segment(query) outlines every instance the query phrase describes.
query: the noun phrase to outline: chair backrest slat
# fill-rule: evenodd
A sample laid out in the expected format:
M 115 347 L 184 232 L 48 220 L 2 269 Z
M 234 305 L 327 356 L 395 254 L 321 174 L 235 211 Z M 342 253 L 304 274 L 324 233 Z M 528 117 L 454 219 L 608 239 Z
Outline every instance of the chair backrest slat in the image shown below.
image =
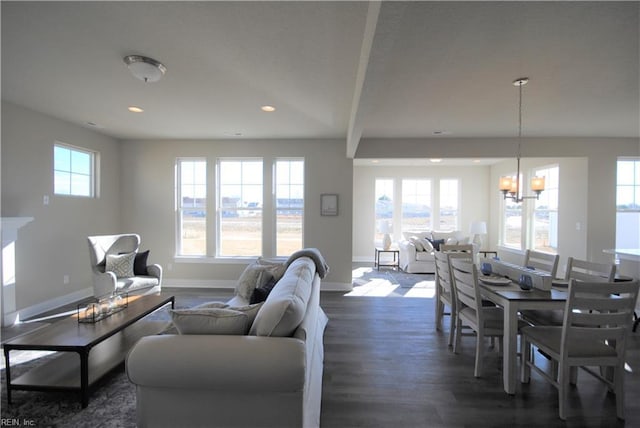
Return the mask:
M 568 295 L 564 313 L 564 320 L 562 334 L 562 353 L 567 357 L 569 350 L 569 344 L 584 339 L 595 340 L 612 344 L 618 349 L 624 350 L 627 335 L 633 320 L 633 312 L 638 295 L 639 281 L 621 282 L 603 282 L 599 281 L 587 282 L 573 279 L 569 284 Z
M 482 315 L 481 306 L 481 300 L 479 288 L 477 286 L 477 270 L 471 259 L 452 259 L 450 263 L 452 270 L 452 278 L 457 294 L 459 302 L 472 309 L 477 312 L 479 319 Z
M 591 262 L 570 257 L 569 256 L 565 275 L 565 279 L 568 280 L 574 279 L 587 282 L 613 282 L 615 277 L 615 264 Z
M 554 278 L 556 277 L 559 260 L 559 255 L 550 254 L 537 251 L 533 250 L 527 250 L 525 254 L 524 262 L 524 266 L 529 266 L 542 271 L 547 272 Z

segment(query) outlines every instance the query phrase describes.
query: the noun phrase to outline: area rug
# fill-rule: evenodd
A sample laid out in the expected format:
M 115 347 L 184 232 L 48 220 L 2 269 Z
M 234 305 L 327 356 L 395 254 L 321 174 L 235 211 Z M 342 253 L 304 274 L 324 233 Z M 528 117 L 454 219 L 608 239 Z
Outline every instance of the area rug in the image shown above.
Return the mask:
M 82 409 L 78 392 L 55 391 L 51 392 L 29 391 L 12 391 L 12 404 L 8 405 L 6 390 L 6 377 L 4 356 L 2 356 L 0 375 L 1 389 L 1 397 L 0 412 L 2 421 L 11 421 L 14 426 L 49 427 L 64 427 L 119 428 L 136 427 L 136 404 L 135 387 L 126 376 L 123 363 L 92 386 L 88 407 Z M 55 353 L 35 351 L 11 351 L 11 378 L 16 378 L 32 368 L 56 356 Z M 170 327 L 170 317 L 167 306 L 146 317 L 151 321 L 166 321 Z M 196 305 L 197 301 L 191 301 L 186 306 L 184 302 L 176 307 L 185 307 Z
M 353 296 L 400 297 L 408 297 L 433 298 L 435 294 L 435 283 L 433 274 L 413 274 L 393 269 L 377 269 L 369 267 L 361 267 L 354 269 L 352 282 L 353 290 L 348 294 Z
M 135 386 L 128 381 L 125 373 L 123 364 L 100 380 L 92 390 L 88 407 L 82 410 L 79 399 L 79 393 L 71 392 L 12 391 L 12 405 L 7 404 L 6 385 L 4 365 L 1 372 L 2 392 L 1 397 L 2 401 L 1 416 L 3 421 L 12 421 L 14 426 L 49 427 L 67 427 L 71 428 L 82 427 L 126 428 L 136 426 L 135 417 L 136 407 Z M 42 353 L 42 357 L 11 366 L 12 378 L 18 376 L 42 362 L 55 356 Z

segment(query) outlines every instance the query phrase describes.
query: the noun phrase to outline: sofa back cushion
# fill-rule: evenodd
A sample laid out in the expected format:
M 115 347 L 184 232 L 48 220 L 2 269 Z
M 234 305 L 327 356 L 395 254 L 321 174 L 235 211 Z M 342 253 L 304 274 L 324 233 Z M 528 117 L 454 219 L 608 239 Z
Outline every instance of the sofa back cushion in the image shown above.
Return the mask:
M 315 264 L 309 257 L 301 257 L 291 263 L 282 277 L 276 284 L 260 309 L 251 327 L 249 334 L 259 336 L 275 336 L 284 337 L 291 336 L 303 319 L 311 295 L 312 283 L 315 272 Z

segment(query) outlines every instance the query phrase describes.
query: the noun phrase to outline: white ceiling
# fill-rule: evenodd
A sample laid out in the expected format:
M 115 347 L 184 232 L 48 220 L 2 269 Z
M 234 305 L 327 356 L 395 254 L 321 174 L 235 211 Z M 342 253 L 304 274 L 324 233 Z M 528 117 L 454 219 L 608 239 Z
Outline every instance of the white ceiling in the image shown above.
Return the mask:
M 93 121 L 98 131 L 122 139 L 227 139 L 239 132 L 241 138 L 344 138 L 353 144 L 351 155 L 361 138 L 428 138 L 443 130 L 445 138 L 514 136 L 517 132 L 517 89 L 510 82 L 525 75 L 531 80 L 524 88 L 523 133 L 528 136 L 638 137 L 640 133 L 639 86 L 639 2 L 312 2 L 1 2 L 2 23 L 2 99 L 84 126 Z M 161 82 L 146 84 L 131 76 L 121 58 L 129 54 L 147 55 L 164 63 L 168 70 Z M 278 107 L 274 114 L 259 111 L 264 103 Z M 141 115 L 126 111 L 130 104 L 146 109 Z

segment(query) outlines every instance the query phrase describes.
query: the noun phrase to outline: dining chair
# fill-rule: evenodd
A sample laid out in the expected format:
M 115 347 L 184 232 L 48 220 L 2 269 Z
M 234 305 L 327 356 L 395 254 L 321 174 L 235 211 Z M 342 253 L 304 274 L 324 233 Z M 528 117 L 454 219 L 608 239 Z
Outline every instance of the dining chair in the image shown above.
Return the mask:
M 457 353 L 460 346 L 463 325 L 470 327 L 476 334 L 476 350 L 474 376 L 481 377 L 483 372 L 484 338 L 489 337 L 499 337 L 499 349 L 502 350 L 503 325 L 504 314 L 502 308 L 495 306 L 483 306 L 478 281 L 477 266 L 468 259 L 451 259 L 450 264 L 452 280 L 456 295 L 456 321 L 454 347 L 454 353 Z
M 557 271 L 559 260 L 559 255 L 555 254 L 545 253 L 533 250 L 526 250 L 524 259 L 523 266 L 536 268 L 534 269 L 539 270 L 544 272 L 548 272 L 552 278 L 556 278 Z
M 574 280 L 590 282 L 614 282 L 616 268 L 615 264 L 593 262 L 569 257 L 567 261 L 567 265 L 564 277 L 566 281 Z M 522 318 L 533 325 L 553 325 L 558 326 L 562 325 L 564 318 L 563 310 L 526 310 L 521 312 Z
M 571 257 L 569 257 L 567 261 L 567 267 L 565 273 L 565 280 L 578 279 L 576 280 L 591 282 L 613 282 L 615 278 L 616 266 L 614 263 L 604 263 L 592 262 Z
M 453 345 L 456 317 L 456 303 L 455 290 L 452 285 L 450 268 L 449 264 L 451 259 L 456 258 L 463 258 L 470 259 L 472 254 L 462 251 L 450 252 L 440 251 L 434 251 L 436 276 L 435 275 L 436 291 L 436 297 L 435 301 L 436 305 L 435 315 L 436 319 L 436 331 L 442 331 L 442 321 L 445 315 L 445 307 L 449 307 L 450 327 L 449 334 L 448 347 Z
M 592 282 L 571 280 L 569 287 L 562 326 L 531 326 L 522 328 L 521 381 L 527 384 L 530 380 L 530 374 L 532 368 L 558 389 L 559 409 L 559 417 L 564 420 L 567 415 L 567 402 L 570 384 L 576 379 L 571 372 L 580 367 L 607 385 L 616 394 L 616 411 L 618 418 L 624 419 L 624 384 L 626 339 L 633 319 L 633 311 L 638 294 L 639 282 Z M 551 373 L 536 365 L 531 350 L 533 345 L 550 357 L 556 364 L 551 364 Z M 609 375 L 611 371 L 594 371 L 593 367 L 606 367 L 612 369 L 613 375 Z M 557 375 L 553 368 L 557 367 Z

